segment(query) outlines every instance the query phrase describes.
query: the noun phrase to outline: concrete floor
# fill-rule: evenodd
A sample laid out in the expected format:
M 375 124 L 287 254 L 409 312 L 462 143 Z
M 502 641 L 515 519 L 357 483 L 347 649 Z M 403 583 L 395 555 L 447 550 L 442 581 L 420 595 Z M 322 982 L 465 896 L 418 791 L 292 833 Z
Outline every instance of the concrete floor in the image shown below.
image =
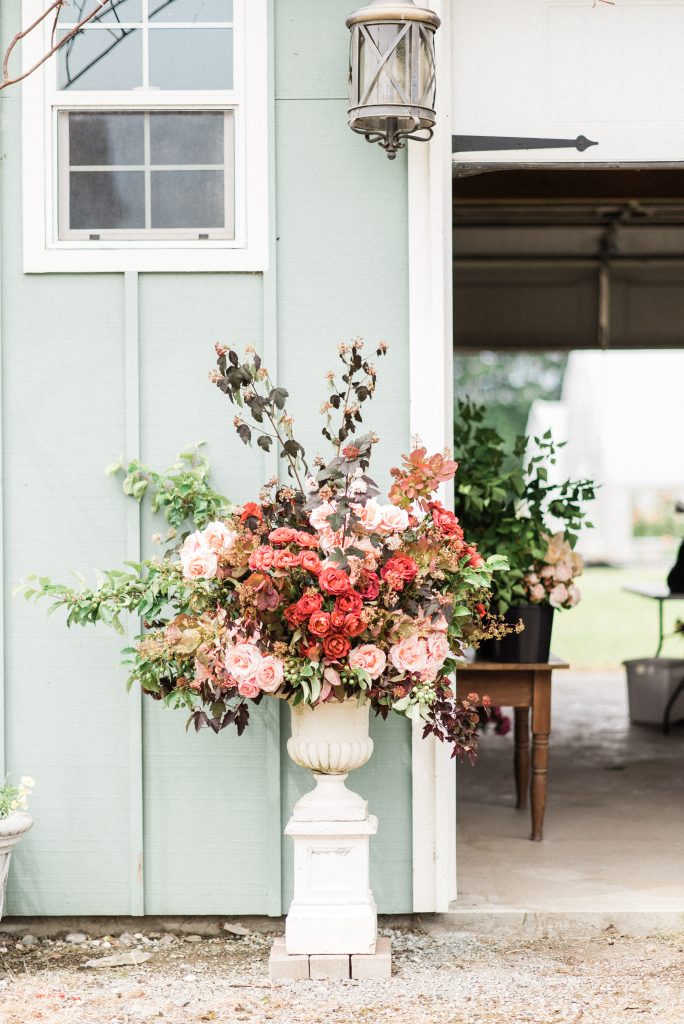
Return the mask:
M 451 909 L 463 912 L 521 912 L 533 914 L 655 914 L 684 923 L 684 726 L 676 727 L 668 737 L 655 728 L 629 725 L 623 672 L 605 674 L 557 672 L 553 683 L 553 720 L 550 746 L 549 791 L 543 842 L 529 842 L 529 811 L 515 811 L 512 767 L 513 737 L 485 736 L 476 768 L 460 767 L 458 777 L 458 869 L 459 897 Z

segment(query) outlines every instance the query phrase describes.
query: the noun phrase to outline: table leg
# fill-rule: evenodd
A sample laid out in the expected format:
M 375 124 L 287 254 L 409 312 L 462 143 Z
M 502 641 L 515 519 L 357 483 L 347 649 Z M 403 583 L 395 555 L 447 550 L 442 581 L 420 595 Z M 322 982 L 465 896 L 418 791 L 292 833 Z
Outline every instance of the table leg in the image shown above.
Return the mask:
M 664 603 L 662 599 L 658 599 L 659 636 L 658 645 L 655 656 L 657 658 L 659 657 L 663 646 L 664 640 Z
M 529 707 L 515 707 L 514 711 L 515 719 L 515 730 L 514 734 L 515 742 L 514 764 L 516 788 L 516 808 L 524 810 L 527 806 L 527 798 L 529 786 L 530 762 L 529 733 Z
M 535 672 L 533 692 L 532 727 L 532 771 L 531 794 L 532 827 L 531 840 L 540 842 L 543 837 L 543 826 L 547 794 L 548 748 L 551 723 L 551 672 Z

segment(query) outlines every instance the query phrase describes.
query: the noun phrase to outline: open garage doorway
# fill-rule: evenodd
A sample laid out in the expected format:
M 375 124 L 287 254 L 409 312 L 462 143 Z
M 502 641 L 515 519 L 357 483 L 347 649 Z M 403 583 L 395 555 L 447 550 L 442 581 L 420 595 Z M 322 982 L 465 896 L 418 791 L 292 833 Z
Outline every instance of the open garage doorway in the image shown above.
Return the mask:
M 605 168 L 502 167 L 478 173 L 472 164 L 454 177 L 453 195 L 455 400 L 466 397 L 487 405 L 490 421 L 503 435 L 551 433 L 566 444 L 557 469 L 560 478 L 590 476 L 601 486 L 592 517 L 597 527 L 580 539 L 588 566 L 581 580 L 583 599 L 578 607 L 555 615 L 553 652 L 571 664 L 570 672 L 554 673 L 547 810 L 543 842 L 530 844 L 526 812 L 514 809 L 513 735 L 484 734 L 478 771 L 459 773 L 457 910 L 589 914 L 611 924 L 622 913 L 681 914 L 684 910 L 684 819 L 681 802 L 684 783 L 684 727 L 675 726 L 666 737 L 658 726 L 631 723 L 623 660 L 653 657 L 658 641 L 658 605 L 625 590 L 630 586 L 663 586 L 684 532 L 684 515 L 675 510 L 684 500 L 684 170 L 677 168 Z M 684 619 L 684 603 L 665 605 L 663 657 L 684 660 L 684 636 L 673 635 L 676 618 Z

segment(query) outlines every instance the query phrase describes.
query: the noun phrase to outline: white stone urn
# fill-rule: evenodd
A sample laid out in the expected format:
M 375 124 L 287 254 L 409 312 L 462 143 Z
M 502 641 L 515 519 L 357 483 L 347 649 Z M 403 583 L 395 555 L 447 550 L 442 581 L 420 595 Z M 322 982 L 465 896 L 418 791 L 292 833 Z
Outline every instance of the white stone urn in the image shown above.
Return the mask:
M 288 954 L 371 954 L 375 952 L 377 933 L 377 911 L 369 883 L 369 840 L 377 832 L 377 818 L 368 815 L 367 802 L 345 786 L 348 773 L 366 763 L 373 752 L 373 742 L 369 735 L 369 705 L 350 700 L 332 700 L 313 707 L 303 704 L 292 708 L 292 735 L 288 742 L 288 754 L 295 763 L 312 771 L 317 786 L 298 801 L 285 832 L 294 839 L 294 896 L 286 921 L 286 948 Z
M 3 914 L 5 893 L 9 871 L 12 852 L 33 824 L 32 816 L 25 812 L 18 811 L 5 818 L 0 818 L 0 920 Z

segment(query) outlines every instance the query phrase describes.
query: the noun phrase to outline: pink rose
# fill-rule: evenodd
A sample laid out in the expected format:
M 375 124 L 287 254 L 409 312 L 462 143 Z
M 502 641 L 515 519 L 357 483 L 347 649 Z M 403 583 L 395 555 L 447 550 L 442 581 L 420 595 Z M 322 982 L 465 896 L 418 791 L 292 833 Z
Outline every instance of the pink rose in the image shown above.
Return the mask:
M 233 547 L 237 534 L 220 521 L 215 521 L 208 524 L 202 532 L 205 545 L 214 551 L 229 550 Z
M 380 506 L 381 511 L 380 530 L 387 533 L 401 532 L 407 529 L 409 524 L 409 517 L 407 511 L 394 505 Z
M 259 687 L 255 681 L 251 679 L 239 681 L 237 689 L 240 695 L 244 697 L 254 699 L 259 695 L 260 691 Z
M 435 632 L 428 637 L 426 642 L 430 660 L 441 666 L 449 655 L 450 649 L 448 640 L 444 632 Z
M 310 513 L 309 518 L 310 523 L 313 528 L 319 531 L 323 530 L 328 527 L 328 519 L 336 510 L 336 506 L 332 503 L 327 501 L 322 503 Z
M 577 605 L 581 598 L 581 594 L 579 588 L 572 582 L 568 587 L 568 603 L 569 607 L 573 607 Z
M 390 660 L 395 668 L 402 673 L 420 673 L 425 670 L 428 660 L 428 654 L 426 642 L 417 636 L 413 636 L 402 640 L 391 648 L 389 654 Z
M 555 578 L 557 582 L 567 583 L 572 579 L 573 575 L 572 566 L 566 562 L 558 562 L 555 566 Z
M 569 597 L 568 588 L 562 583 L 557 583 L 549 593 L 549 602 L 553 608 L 560 608 L 567 602 Z
M 553 565 L 546 565 L 540 570 L 540 575 L 542 579 L 552 579 L 555 573 L 555 569 Z
M 261 654 L 254 644 L 246 643 L 241 643 L 227 648 L 224 659 L 225 667 L 228 674 L 239 681 L 253 680 L 263 659 Z
M 545 600 L 546 596 L 546 591 L 542 583 L 537 582 L 529 588 L 529 598 L 532 603 L 539 603 Z
M 256 672 L 255 680 L 259 688 L 266 693 L 275 693 L 283 683 L 284 673 L 283 663 L 278 659 L 270 655 L 263 658 Z
M 205 578 L 209 579 L 216 576 L 218 565 L 218 560 L 216 552 L 206 547 L 202 547 L 188 554 L 181 551 L 181 561 L 184 578 L 191 579 Z
M 348 657 L 348 662 L 352 668 L 360 668 L 366 671 L 371 679 L 375 680 L 381 676 L 386 667 L 386 655 L 381 649 L 372 644 L 365 644 L 351 650 Z
M 189 556 L 189 555 L 198 551 L 206 546 L 203 535 L 200 531 L 196 531 L 186 538 L 181 547 L 179 553 L 181 560 L 185 555 Z

